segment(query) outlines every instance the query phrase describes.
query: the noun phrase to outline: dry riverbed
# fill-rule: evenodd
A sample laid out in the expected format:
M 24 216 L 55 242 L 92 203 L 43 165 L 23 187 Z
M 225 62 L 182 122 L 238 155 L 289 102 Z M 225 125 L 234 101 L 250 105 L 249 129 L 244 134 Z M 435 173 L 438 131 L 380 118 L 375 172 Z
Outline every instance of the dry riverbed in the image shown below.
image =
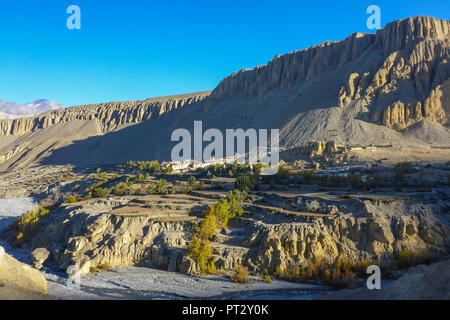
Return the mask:
M 66 278 L 51 274 L 46 274 L 50 294 L 60 299 L 206 299 L 210 298 L 221 299 L 311 299 L 326 292 L 328 288 L 311 284 L 292 283 L 276 280 L 269 284 L 258 278 L 253 277 L 251 283 L 245 284 L 232 283 L 228 277 L 213 276 L 203 277 L 194 277 L 183 274 L 147 268 L 133 267 L 126 267 L 116 271 L 111 271 L 83 276 L 81 280 L 80 289 L 72 289 L 66 285 Z

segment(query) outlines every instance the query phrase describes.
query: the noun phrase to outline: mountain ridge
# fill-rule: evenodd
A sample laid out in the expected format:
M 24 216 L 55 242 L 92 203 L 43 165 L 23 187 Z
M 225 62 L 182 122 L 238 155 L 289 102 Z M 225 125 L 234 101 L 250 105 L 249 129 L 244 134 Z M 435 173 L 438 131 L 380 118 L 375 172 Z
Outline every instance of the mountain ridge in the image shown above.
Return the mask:
M 304 145 L 311 141 L 333 141 L 345 145 L 421 145 L 450 146 L 449 118 L 450 114 L 450 21 L 419 16 L 392 22 L 375 34 L 354 33 L 340 41 L 328 41 L 312 47 L 277 56 L 265 65 L 238 71 L 223 79 L 213 91 L 127 102 L 117 102 L 80 106 L 49 112 L 36 117 L 0 121 L 0 140 L 8 137 L 9 144 L 0 150 L 0 156 L 17 149 L 19 143 L 24 151 L 33 140 L 30 162 L 41 161 L 45 150 L 46 163 L 68 163 L 75 162 L 85 165 L 126 161 L 130 159 L 170 160 L 171 132 L 181 127 L 191 129 L 195 120 L 202 120 L 204 129 L 213 128 L 224 130 L 228 128 L 279 128 L 281 147 L 290 147 Z M 56 147 L 49 143 L 48 129 L 59 126 L 51 131 L 71 132 L 80 126 L 89 128 L 89 134 L 78 136 L 79 141 L 73 147 L 66 145 L 74 141 L 55 141 Z M 21 162 L 22 151 L 2 162 L 4 167 Z

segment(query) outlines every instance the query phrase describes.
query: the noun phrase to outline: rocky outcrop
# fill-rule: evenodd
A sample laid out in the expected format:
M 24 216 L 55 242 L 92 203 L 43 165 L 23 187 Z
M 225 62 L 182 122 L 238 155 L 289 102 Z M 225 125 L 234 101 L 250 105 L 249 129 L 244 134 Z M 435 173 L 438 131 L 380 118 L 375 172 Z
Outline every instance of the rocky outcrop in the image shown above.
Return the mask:
M 0 164 L 1 164 L 9 160 L 20 153 L 21 152 L 26 149 L 24 145 L 20 144 L 5 152 L 7 153 L 1 154 L 0 155 Z
M 450 22 L 446 20 L 442 20 L 434 18 L 422 16 L 410 17 L 412 18 L 403 19 L 389 23 L 385 28 L 378 31 L 376 35 L 375 44 L 379 49 L 382 49 L 385 55 L 404 48 L 414 41 L 420 41 L 424 39 L 448 40 L 450 32 Z
M 356 262 L 365 260 L 372 261 L 379 261 L 382 265 L 387 266 L 403 248 L 419 253 L 425 250 L 429 250 L 437 255 L 445 255 L 448 249 L 449 241 L 448 226 L 442 221 L 436 218 L 432 208 L 421 205 L 407 205 L 401 201 L 374 203 L 370 201 L 348 200 L 339 203 L 332 201 L 304 198 L 298 198 L 297 205 L 301 211 L 335 212 L 334 216 L 307 222 L 302 222 L 275 224 L 260 222 L 253 225 L 254 232 L 245 243 L 248 246 L 257 248 L 257 252 L 251 262 L 255 269 L 259 269 L 265 266 L 274 271 L 276 266 L 283 268 L 293 265 L 302 265 L 309 261 L 324 261 L 332 264 L 341 256 Z
M 38 270 L 42 268 L 44 263 L 48 258 L 50 253 L 49 253 L 47 249 L 43 248 L 37 248 L 32 252 L 31 257 L 35 267 Z
M 444 124 L 448 118 L 449 93 L 448 80 L 450 76 L 449 60 L 450 52 L 449 21 L 420 16 L 392 22 L 374 35 L 370 34 L 355 33 L 343 41 L 327 42 L 317 46 L 276 57 L 266 65 L 259 66 L 254 69 L 245 69 L 235 73 L 224 79 L 212 93 L 211 97 L 220 100 L 225 100 L 235 96 L 243 96 L 248 98 L 264 96 L 274 89 L 306 87 L 314 79 L 325 82 L 335 73 L 340 73 L 340 78 L 344 79 L 339 92 L 324 82 L 323 87 L 331 87 L 326 94 L 330 96 L 334 95 L 336 103 L 327 107 L 337 106 L 343 108 L 359 103 L 368 109 L 370 121 L 382 124 L 390 128 L 401 130 L 424 119 Z
M 348 154 L 349 148 L 338 144 L 334 141 L 312 141 L 303 146 L 291 148 L 282 152 L 281 153 L 281 158 L 287 161 L 297 162 L 301 167 L 305 167 L 300 162 L 313 160 L 312 161 L 335 165 L 340 163 L 348 158 Z
M 339 41 L 325 42 L 307 49 L 297 51 L 284 55 L 278 55 L 271 61 L 267 65 L 259 66 L 254 69 L 244 69 L 229 76 L 222 80 L 216 89 L 212 92 L 211 97 L 218 99 L 225 99 L 233 95 L 242 94 L 246 96 L 252 96 L 261 97 L 269 92 L 271 89 L 291 87 L 295 84 L 307 82 L 319 74 L 335 69 L 362 55 L 375 41 L 375 36 L 370 34 L 354 33 L 343 41 Z
M 162 222 L 152 217 L 119 215 L 109 214 L 112 209 L 122 206 L 129 201 L 116 199 L 94 201 L 82 207 L 61 208 L 47 220 L 43 224 L 41 232 L 34 237 L 29 245 L 33 248 L 47 248 L 50 252 L 49 262 L 65 271 L 71 266 L 76 265 L 82 274 L 88 273 L 92 270 L 104 268 L 135 265 L 157 267 L 174 271 L 179 269 L 178 265 L 186 254 L 185 249 L 188 243 L 193 223 L 172 221 Z
M 40 129 L 44 129 L 56 124 L 69 122 L 73 120 L 92 120 L 97 119 L 101 125 L 103 133 L 107 133 L 127 124 L 138 123 L 145 120 L 156 119 L 166 113 L 190 104 L 199 102 L 209 95 L 209 92 L 198 93 L 149 99 L 142 101 L 115 102 L 73 107 L 49 112 L 33 117 L 23 118 L 11 120 L 0 120 L 0 136 L 21 136 Z
M 43 275 L 35 269 L 18 261 L 9 255 L 5 253 L 4 248 L 0 246 L 0 291 L 3 290 L 2 286 L 6 286 L 11 290 L 15 288 L 15 292 L 19 291 L 26 296 L 28 293 L 43 294 L 47 294 L 47 284 Z
M 230 229 L 224 229 L 214 237 L 211 244 L 216 267 L 231 270 L 238 264 L 243 264 L 253 271 L 258 272 L 267 268 L 273 272 L 275 268 L 302 265 L 310 261 L 320 260 L 333 264 L 340 256 L 359 263 L 364 260 L 380 261 L 382 265 L 389 265 L 403 248 L 418 253 L 426 250 L 436 256 L 447 255 L 449 243 L 448 223 L 440 217 L 439 210 L 430 205 L 410 204 L 402 200 L 376 201 L 353 199 L 337 201 L 311 197 L 300 197 L 290 206 L 300 212 L 316 212 L 318 217 L 289 216 L 281 213 L 274 214 L 263 209 L 252 209 L 252 215 L 233 221 Z M 83 274 L 94 270 L 133 265 L 159 267 L 167 270 L 197 273 L 199 268 L 187 254 L 186 249 L 193 233 L 194 220 L 160 219 L 143 214 L 116 215 L 114 208 L 121 208 L 129 202 L 125 199 L 96 200 L 82 205 L 63 207 L 42 220 L 42 230 L 27 245 L 33 248 L 47 248 L 50 253 L 49 262 L 64 270 L 73 265 L 78 266 Z

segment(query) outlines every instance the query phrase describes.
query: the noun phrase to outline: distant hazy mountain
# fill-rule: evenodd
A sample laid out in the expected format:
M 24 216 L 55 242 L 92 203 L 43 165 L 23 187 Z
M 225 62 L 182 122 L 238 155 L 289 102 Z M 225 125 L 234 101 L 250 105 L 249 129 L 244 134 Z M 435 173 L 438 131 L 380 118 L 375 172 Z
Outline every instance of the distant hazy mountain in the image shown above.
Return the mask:
M 43 99 L 37 100 L 33 102 L 25 104 L 19 104 L 12 102 L 7 102 L 0 99 L 0 119 L 12 119 L 35 115 L 43 113 L 52 110 L 56 110 L 66 107 L 58 103 Z

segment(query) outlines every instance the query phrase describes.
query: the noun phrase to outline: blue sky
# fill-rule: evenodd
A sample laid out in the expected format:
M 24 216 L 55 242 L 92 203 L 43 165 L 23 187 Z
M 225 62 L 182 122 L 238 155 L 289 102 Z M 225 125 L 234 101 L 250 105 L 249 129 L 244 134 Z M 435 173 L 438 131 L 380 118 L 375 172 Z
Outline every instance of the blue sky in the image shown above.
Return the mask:
M 295 1 L 279 0 L 275 1 L 257 0 L 198 1 L 90 0 L 41 0 L 37 1 L 21 0 L 1 0 L 0 5 L 0 99 L 22 103 L 44 98 L 62 103 L 67 106 L 110 101 L 145 99 L 149 97 L 194 92 L 214 89 L 221 79 L 235 71 L 267 63 L 276 55 L 304 48 L 328 40 L 340 40 L 354 32 L 374 32 L 366 28 L 366 8 L 373 3 L 381 7 L 382 26 L 391 21 L 415 15 L 426 15 L 444 19 L 450 19 L 450 0 L 366 1 Z M 82 30 L 67 30 L 66 25 L 66 7 L 76 3 L 81 9 Z

